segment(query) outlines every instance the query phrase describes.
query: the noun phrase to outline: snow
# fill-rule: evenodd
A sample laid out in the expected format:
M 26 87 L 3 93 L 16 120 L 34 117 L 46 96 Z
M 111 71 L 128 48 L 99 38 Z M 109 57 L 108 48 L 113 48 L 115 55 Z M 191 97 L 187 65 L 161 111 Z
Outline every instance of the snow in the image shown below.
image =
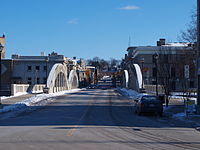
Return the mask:
M 141 94 L 133 90 L 124 88 L 119 88 L 118 90 L 124 95 L 129 97 L 131 99 L 136 99 L 140 94 L 141 96 Z
M 180 119 L 186 117 L 186 114 L 183 112 L 175 114 L 171 117 L 173 118 L 177 118 L 175 119 L 179 118 Z
M 186 47 L 189 46 L 187 45 L 191 43 L 185 43 L 174 42 L 172 43 L 168 43 L 164 45 L 161 46 L 168 46 L 181 47 Z
M 40 106 L 45 105 L 48 101 L 52 101 L 52 98 L 58 96 L 66 94 L 68 94 L 80 91 L 82 89 L 75 89 L 71 90 L 68 90 L 56 93 L 48 94 L 39 94 L 30 98 L 24 100 L 8 106 L 3 107 L 3 109 L 0 109 L 0 113 L 3 113 L 13 111 L 17 111 L 21 109 L 25 109 L 30 106 Z M 41 102 L 45 100 L 45 101 L 47 102 L 43 103 Z
M 2 96 L 1 98 L 2 100 L 5 99 L 16 97 L 23 95 L 29 94 L 26 92 L 19 92 L 17 93 L 13 96 Z

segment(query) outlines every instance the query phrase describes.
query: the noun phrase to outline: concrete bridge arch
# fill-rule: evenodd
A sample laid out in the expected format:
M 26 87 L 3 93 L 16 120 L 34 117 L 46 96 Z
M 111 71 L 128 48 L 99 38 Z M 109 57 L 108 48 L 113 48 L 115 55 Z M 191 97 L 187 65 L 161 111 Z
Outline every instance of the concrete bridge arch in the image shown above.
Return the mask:
M 132 89 L 139 92 L 142 87 L 143 78 L 142 77 L 142 73 L 139 65 L 137 64 L 131 64 L 131 63 L 127 65 L 127 70 L 124 70 L 123 74 L 122 78 L 123 76 L 123 80 L 122 85 L 123 87 Z
M 124 70 L 122 76 L 122 86 L 126 88 L 128 88 L 129 79 L 129 75 L 127 70 Z
M 68 81 L 67 76 L 67 69 L 65 65 L 57 63 L 57 64 L 54 65 L 51 70 L 48 77 L 47 82 L 47 86 L 49 89 L 49 93 L 51 93 L 67 90 L 69 89 Z
M 69 85 L 70 89 L 74 89 L 79 87 L 79 81 L 78 76 L 76 70 L 71 70 L 69 75 L 69 79 L 68 82 L 69 80 Z

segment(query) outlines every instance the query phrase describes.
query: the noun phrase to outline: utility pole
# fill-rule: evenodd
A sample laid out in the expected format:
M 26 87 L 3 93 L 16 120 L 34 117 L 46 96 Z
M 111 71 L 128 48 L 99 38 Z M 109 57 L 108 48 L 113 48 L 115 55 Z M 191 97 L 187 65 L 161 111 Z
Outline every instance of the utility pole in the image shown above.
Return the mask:
M 155 75 L 156 79 L 156 96 L 158 96 L 158 55 L 156 52 L 153 56 L 152 54 L 152 58 L 154 65 L 155 63 L 156 75 L 155 73 L 156 77 Z
M 196 62 L 198 62 L 197 69 L 198 79 L 198 83 L 197 98 L 197 104 L 198 110 L 197 110 L 200 115 L 200 0 L 197 0 L 197 47 L 198 59 L 197 57 L 198 61 Z
M 1 65 L 2 67 L 2 60 L 1 62 L 2 58 L 1 59 L 2 55 L 3 46 L 0 42 L 0 106 L 1 104 L 2 89 L 2 82 L 1 84 L 2 78 L 2 72 L 1 69 L 2 71 Z

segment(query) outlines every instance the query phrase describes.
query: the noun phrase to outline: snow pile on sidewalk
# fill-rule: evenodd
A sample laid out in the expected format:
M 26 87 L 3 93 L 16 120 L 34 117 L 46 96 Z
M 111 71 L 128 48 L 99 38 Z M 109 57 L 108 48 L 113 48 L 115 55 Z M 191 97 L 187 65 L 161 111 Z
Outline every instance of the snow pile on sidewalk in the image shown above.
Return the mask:
M 17 97 L 19 96 L 28 94 L 28 92 L 20 92 L 15 95 L 13 96 L 2 96 L 1 99 L 2 100 L 10 98 Z
M 133 90 L 124 88 L 118 88 L 118 91 L 122 94 L 129 97 L 131 99 L 135 99 L 141 94 Z
M 184 119 L 186 116 L 187 115 L 183 112 L 179 113 L 177 113 L 172 116 L 172 118 L 181 120 L 185 120 Z
M 16 111 L 22 109 L 24 109 L 30 106 L 40 106 L 44 105 L 49 101 L 51 101 L 53 97 L 59 96 L 61 95 L 73 93 L 82 90 L 80 89 L 72 89 L 74 90 L 69 90 L 56 93 L 48 94 L 39 94 L 32 97 L 24 100 L 20 102 L 15 103 L 15 104 L 3 107 L 3 109 L 0 109 L 0 113 L 3 113 L 12 111 Z M 46 102 L 44 103 L 40 103 L 45 100 Z

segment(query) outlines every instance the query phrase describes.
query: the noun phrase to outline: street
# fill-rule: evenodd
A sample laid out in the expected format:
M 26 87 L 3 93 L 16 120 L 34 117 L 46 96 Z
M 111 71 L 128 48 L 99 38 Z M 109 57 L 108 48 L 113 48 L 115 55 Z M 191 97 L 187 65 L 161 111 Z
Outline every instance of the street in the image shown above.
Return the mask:
M 113 89 L 88 89 L 75 93 L 56 97 L 55 100 L 45 106 L 29 112 L 25 112 L 11 118 L 0 120 L 0 149 L 3 150 L 7 149 L 10 150 L 14 149 L 16 150 L 39 149 L 58 150 L 67 149 L 80 150 L 84 149 L 89 150 L 132 150 L 137 149 L 141 150 L 148 149 L 160 150 L 193 149 L 200 149 L 200 132 L 196 130 L 190 125 L 184 124 L 175 120 L 172 120 L 166 117 L 160 117 L 152 115 L 148 115 L 140 116 L 136 115 L 127 98 L 122 96 Z

